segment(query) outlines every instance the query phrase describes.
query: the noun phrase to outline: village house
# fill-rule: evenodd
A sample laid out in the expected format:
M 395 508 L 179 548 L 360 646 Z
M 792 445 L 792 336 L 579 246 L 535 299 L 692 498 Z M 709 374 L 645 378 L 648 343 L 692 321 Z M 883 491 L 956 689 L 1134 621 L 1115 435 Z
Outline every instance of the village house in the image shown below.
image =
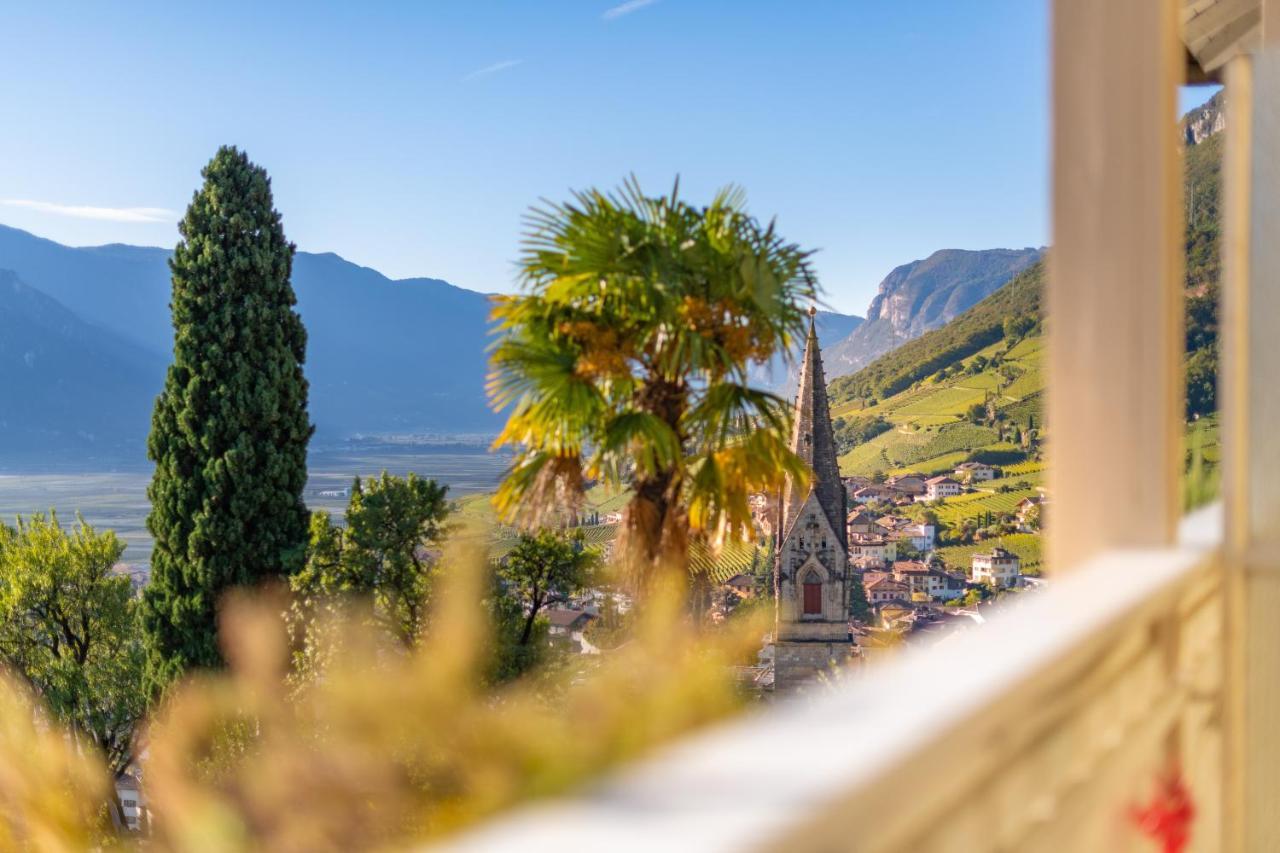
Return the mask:
M 910 520 L 897 515 L 887 514 L 876 519 L 876 523 L 882 531 L 893 533 L 911 524 Z
M 916 501 L 924 502 L 942 499 L 959 495 L 963 492 L 963 486 L 955 480 L 946 476 L 937 476 L 926 481 L 924 494 L 916 497 Z
M 1021 578 L 1019 557 L 997 545 L 990 553 L 974 553 L 971 559 L 971 572 L 974 583 L 984 583 L 1000 589 L 1018 586 Z
M 566 637 L 580 640 L 581 633 L 594 617 L 586 611 L 560 608 L 554 608 L 546 611 L 549 624 L 549 634 L 553 637 Z
M 890 477 L 884 483 L 903 493 L 913 497 L 924 493 L 926 489 L 926 478 L 923 474 L 909 473 Z
M 884 562 L 893 562 L 897 556 L 897 542 L 891 540 L 882 534 L 873 534 L 851 533 L 849 537 L 849 556 L 851 560 L 866 557 L 872 557 Z
M 893 601 L 885 603 L 878 611 L 881 624 L 886 630 L 909 631 L 915 616 L 915 610 L 910 603 Z
M 899 602 L 908 600 L 910 596 L 910 590 L 908 585 L 889 576 L 881 574 L 870 581 L 863 583 L 869 605 L 877 606 L 892 602 Z
M 850 563 L 853 568 L 861 572 L 882 570 L 891 562 L 881 557 L 873 556 L 864 556 L 851 559 Z
M 754 597 L 756 589 L 756 583 L 755 578 L 744 573 L 738 573 L 725 582 L 724 586 L 728 588 L 742 598 L 749 598 Z
M 1025 531 L 1030 531 L 1028 520 L 1032 509 L 1038 508 L 1040 513 L 1040 520 L 1039 525 L 1043 528 L 1043 520 L 1045 499 L 1043 495 L 1036 495 L 1038 496 L 1023 498 L 1017 505 L 1016 510 L 1016 516 L 1019 529 Z
M 115 780 L 116 793 L 120 806 L 121 812 L 120 817 L 123 821 L 125 829 L 134 832 L 138 832 L 144 829 L 144 824 L 150 821 L 150 811 L 137 776 L 132 772 L 126 772 Z
M 955 477 L 962 480 L 966 478 L 971 482 L 977 482 L 988 481 L 996 478 L 997 472 L 993 466 L 980 462 L 970 461 L 958 465 L 954 471 Z
M 861 510 L 855 510 L 848 515 L 847 524 L 847 530 L 850 535 L 857 534 L 883 534 L 883 530 L 869 513 Z
M 912 524 L 908 523 L 899 527 L 890 536 L 895 540 L 908 542 L 915 550 L 924 552 L 932 550 L 936 543 L 936 526 L 929 524 Z
M 906 585 L 912 594 L 922 593 L 932 600 L 939 601 L 951 600 L 964 594 L 966 588 L 964 580 L 943 570 L 938 563 L 929 563 L 918 561 L 898 561 L 893 564 L 893 577 Z
M 874 483 L 873 478 L 866 476 L 854 475 L 842 478 L 842 483 L 850 500 L 852 501 L 853 494 L 858 490 Z
M 861 504 L 884 501 L 893 501 L 901 496 L 901 492 L 892 487 L 881 484 L 872 484 L 861 488 L 854 492 L 851 499 L 856 503 Z

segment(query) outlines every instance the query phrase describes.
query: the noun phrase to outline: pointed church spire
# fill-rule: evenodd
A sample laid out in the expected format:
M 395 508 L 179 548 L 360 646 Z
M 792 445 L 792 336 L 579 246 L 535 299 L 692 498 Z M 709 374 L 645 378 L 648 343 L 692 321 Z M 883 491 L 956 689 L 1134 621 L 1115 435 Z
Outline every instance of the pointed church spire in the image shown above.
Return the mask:
M 795 407 L 791 449 L 809 464 L 814 476 L 811 487 L 841 541 L 841 546 L 847 548 L 845 525 L 845 495 L 840 476 L 820 348 L 816 331 L 816 308 L 810 307 L 809 312 L 809 325 Z M 788 481 L 783 496 L 781 533 L 785 536 L 809 492 Z

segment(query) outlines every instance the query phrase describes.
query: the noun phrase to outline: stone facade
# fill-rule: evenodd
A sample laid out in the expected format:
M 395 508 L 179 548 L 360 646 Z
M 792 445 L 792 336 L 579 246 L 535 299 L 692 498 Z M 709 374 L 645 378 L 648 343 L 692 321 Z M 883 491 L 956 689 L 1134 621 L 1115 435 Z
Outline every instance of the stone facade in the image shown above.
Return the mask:
M 847 496 L 840 477 L 819 346 L 812 316 L 802 366 L 791 446 L 811 467 L 815 479 L 807 486 L 789 481 L 784 487 L 775 572 L 776 612 L 774 670 L 775 690 L 786 690 L 849 658 L 852 648 L 848 638 L 849 608 L 849 571 L 846 520 Z

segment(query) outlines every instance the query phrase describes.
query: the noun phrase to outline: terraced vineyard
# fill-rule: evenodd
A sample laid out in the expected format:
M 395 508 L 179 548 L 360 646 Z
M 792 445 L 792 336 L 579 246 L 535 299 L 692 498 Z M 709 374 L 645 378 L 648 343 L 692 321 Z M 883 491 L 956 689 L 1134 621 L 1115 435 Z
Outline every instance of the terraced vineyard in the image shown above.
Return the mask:
M 840 457 L 841 473 L 869 476 L 879 471 L 913 468 L 926 461 L 948 456 L 947 465 L 956 457 L 952 454 L 963 453 L 965 459 L 975 451 L 998 443 L 998 433 L 990 428 L 967 423 L 958 423 L 939 427 L 901 427 L 882 434 Z
M 929 395 L 925 395 L 896 411 L 894 416 L 909 422 L 917 415 L 951 415 L 958 420 L 973 404 L 986 402 L 987 391 L 961 385 L 956 385 L 938 391 Z
M 1018 489 L 1025 487 L 1020 485 L 1024 483 L 1028 486 L 1038 486 L 1042 484 L 1043 470 L 1034 470 L 1019 474 L 1006 472 L 1006 475 L 995 479 L 974 484 L 974 488 L 988 492 L 996 492 L 1002 487 Z
M 943 504 L 935 509 L 941 522 L 951 525 L 957 525 L 965 520 L 982 516 L 989 512 L 995 515 L 1015 512 L 1018 505 L 1024 498 L 1033 497 L 1039 494 L 1037 488 L 1032 487 L 1003 493 L 973 492 L 946 499 Z
M 1034 334 L 1009 347 L 1002 339 L 893 395 L 865 407 L 859 400 L 847 400 L 833 408 L 834 415 L 864 418 L 882 417 L 896 427 L 847 452 L 840 459 L 842 474 L 870 476 L 877 472 L 894 473 L 916 470 L 933 475 L 947 472 L 972 457 L 995 463 L 1015 462 L 1023 454 L 1020 446 L 1002 441 L 999 430 L 966 420 L 975 405 L 991 404 L 1002 423 L 1025 428 L 1029 420 L 1039 427 L 1042 423 L 1040 398 L 1044 380 L 1040 369 L 1043 339 Z
M 998 545 L 1019 556 L 1023 573 L 1033 572 L 1037 573 L 1042 569 L 1043 561 L 1042 549 L 1043 539 L 1040 534 L 1030 533 L 1017 533 L 974 544 L 955 546 L 938 549 L 936 553 L 951 569 L 962 569 L 967 573 L 970 567 L 972 554 L 989 552 L 994 546 Z
M 926 459 L 916 463 L 899 467 L 888 472 L 892 474 L 902 474 L 910 472 L 917 472 L 927 474 L 931 476 L 954 471 L 955 467 L 968 459 L 971 453 L 967 451 L 961 450 Z

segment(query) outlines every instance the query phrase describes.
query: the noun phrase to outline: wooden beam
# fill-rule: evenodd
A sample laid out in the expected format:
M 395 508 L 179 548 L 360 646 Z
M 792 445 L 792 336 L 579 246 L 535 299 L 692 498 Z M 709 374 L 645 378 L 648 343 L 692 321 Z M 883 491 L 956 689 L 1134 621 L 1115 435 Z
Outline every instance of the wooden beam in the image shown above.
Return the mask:
M 1161 545 L 1172 542 L 1180 509 L 1181 441 L 1183 394 L 1181 375 L 1183 266 L 1182 255 L 1181 155 L 1176 140 L 1176 94 L 1185 71 L 1185 54 L 1178 35 L 1177 1 L 1121 2 L 1114 0 L 1057 0 L 1053 12 L 1053 239 L 1048 261 L 1048 480 L 1051 506 L 1048 531 L 1049 570 L 1057 573 L 1106 548 Z
M 1224 218 L 1223 242 L 1222 375 L 1223 490 L 1227 524 L 1228 606 L 1228 801 L 1234 805 L 1223 848 L 1235 850 L 1280 849 L 1280 812 L 1271 806 L 1280 787 L 1280 737 L 1274 727 L 1280 716 L 1280 540 L 1280 445 L 1274 433 L 1280 420 L 1280 343 L 1274 325 L 1280 314 L 1280 141 L 1280 2 L 1266 0 L 1263 5 L 1261 48 L 1252 55 L 1235 57 L 1227 68 L 1227 135 L 1223 174 Z

